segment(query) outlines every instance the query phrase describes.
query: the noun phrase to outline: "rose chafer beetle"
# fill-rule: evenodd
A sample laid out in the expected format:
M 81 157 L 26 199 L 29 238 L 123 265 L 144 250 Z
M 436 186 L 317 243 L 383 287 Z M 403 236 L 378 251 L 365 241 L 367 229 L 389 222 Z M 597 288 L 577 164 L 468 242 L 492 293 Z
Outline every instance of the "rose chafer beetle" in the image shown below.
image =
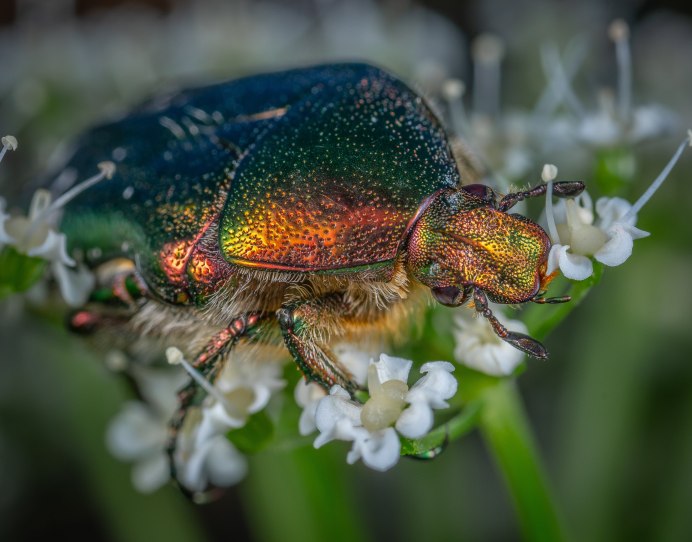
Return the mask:
M 98 295 L 72 318 L 73 328 L 84 331 L 103 326 L 129 333 L 126 342 L 145 336 L 177 345 L 194 358 L 194 367 L 213 382 L 233 347 L 242 340 L 254 346 L 285 345 L 305 377 L 327 388 L 336 383 L 353 392 L 358 387 L 353 377 L 333 356 L 328 346 L 336 340 L 359 341 L 364 337 L 396 328 L 431 295 L 443 305 L 458 306 L 469 300 L 503 340 L 534 357 L 547 358 L 546 348 L 532 338 L 506 329 L 493 315 L 488 302 L 512 304 L 566 300 L 543 298 L 547 286 L 546 263 L 551 240 L 538 224 L 508 211 L 520 200 L 546 194 L 546 185 L 500 197 L 484 184 L 464 186 L 442 125 L 423 98 L 393 75 L 367 64 L 333 64 L 255 76 L 156 98 L 116 122 L 93 129 L 82 137 L 68 167 L 82 174 L 104 159 L 117 162 L 116 176 L 85 191 L 67 205 L 61 224 L 74 255 L 92 267 L 113 296 Z M 187 409 L 204 397 L 193 381 L 180 392 L 180 408 L 171 422 L 170 456 Z M 581 182 L 554 183 L 555 196 L 575 196 L 585 188 Z

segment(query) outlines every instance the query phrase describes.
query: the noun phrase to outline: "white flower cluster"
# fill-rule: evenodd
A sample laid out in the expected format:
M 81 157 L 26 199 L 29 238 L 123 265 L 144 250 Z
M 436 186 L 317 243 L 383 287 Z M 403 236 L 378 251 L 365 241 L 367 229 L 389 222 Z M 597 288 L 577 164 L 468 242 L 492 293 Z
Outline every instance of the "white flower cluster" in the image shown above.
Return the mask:
M 314 442 L 316 449 L 333 440 L 349 441 L 353 444 L 346 461 L 351 464 L 361 459 L 366 466 L 381 471 L 391 469 L 399 460 L 401 447 L 399 435 L 409 438 L 420 438 L 429 432 L 433 425 L 433 410 L 449 407 L 447 401 L 457 392 L 457 382 L 452 374 L 454 367 L 448 362 L 428 362 L 421 367 L 422 376 L 410 389 L 407 383 L 412 361 L 381 354 L 377 362 L 371 361 L 368 370 L 368 389 L 370 397 L 363 405 L 352 400 L 348 392 L 338 385 L 333 386 L 328 395 L 315 384 L 299 383 L 295 397 L 304 410 L 300 422 L 300 432 L 305 435 L 317 429 L 320 433 Z
M 572 87 L 571 81 L 586 56 L 582 42 L 575 41 L 565 52 L 563 58 L 555 47 L 545 45 L 541 51 L 542 65 L 546 78 L 546 85 L 533 110 L 502 111 L 500 102 L 504 48 L 500 38 L 492 35 L 481 35 L 472 43 L 473 85 L 471 92 L 471 108 L 467 115 L 463 100 L 466 88 L 461 80 L 451 79 L 441 86 L 441 95 L 446 105 L 450 128 L 464 140 L 458 144 L 468 150 L 473 168 L 485 176 L 488 183 L 498 182 L 501 190 L 507 190 L 513 182 L 519 181 L 544 156 L 567 148 L 573 156 L 574 150 L 580 148 L 585 151 L 626 147 L 673 133 L 678 124 L 673 112 L 658 104 L 635 106 L 632 102 L 632 66 L 628 26 L 623 20 L 615 20 L 609 28 L 609 36 L 615 45 L 617 69 L 616 91 L 605 89 L 599 94 L 598 107 L 591 110 L 583 104 Z
M 247 472 L 247 459 L 226 437 L 228 431 L 244 427 L 250 416 L 264 409 L 275 392 L 283 388 L 286 383 L 280 378 L 281 366 L 275 363 L 257 363 L 247 360 L 229 360 L 214 384 L 210 384 L 192 368 L 179 349 L 171 347 L 166 353 L 169 363 L 182 366 L 188 373 L 175 369 L 144 370 L 139 368 L 133 371 L 146 402 L 128 402 L 112 421 L 107 432 L 108 447 L 117 458 L 135 462 L 132 475 L 133 485 L 140 491 L 148 493 L 157 490 L 169 480 L 168 460 L 164 452 L 167 439 L 167 426 L 177 407 L 177 391 L 188 381 L 190 374 L 201 382 L 209 395 L 199 411 L 188 413 L 188 420 L 180 433 L 175 461 L 179 482 L 192 492 L 202 492 L 211 484 L 218 487 L 227 487 L 240 481 Z
M 593 265 L 590 257 L 607 266 L 618 266 L 625 262 L 632 254 L 634 240 L 648 236 L 650 234 L 635 227 L 638 212 L 666 179 L 686 147 L 692 146 L 692 131 L 688 131 L 688 136 L 682 141 L 674 155 L 660 174 L 636 203 L 632 204 L 621 198 L 599 198 L 596 202 L 595 208 L 598 219 L 594 215 L 592 201 L 588 193 L 584 192 L 575 199 L 561 200 L 553 206 L 552 193 L 550 187 L 546 199 L 546 214 L 548 230 L 553 243 L 549 256 L 547 274 L 551 273 L 558 269 L 568 278 L 575 280 L 585 280 L 593 274 Z M 557 175 L 557 167 L 547 164 L 543 170 L 543 180 L 550 185 Z
M 85 302 L 94 285 L 94 277 L 86 268 L 78 264 L 67 253 L 65 235 L 57 231 L 61 208 L 78 194 L 104 179 L 110 179 L 115 171 L 115 166 L 111 161 L 98 164 L 99 173 L 75 186 L 53 201 L 50 192 L 44 189 L 39 189 L 34 193 L 27 216 L 18 215 L 13 216 L 5 212 L 6 201 L 0 196 L 0 248 L 5 245 L 12 246 L 20 253 L 29 256 L 43 259 L 50 263 L 52 272 L 59 286 L 62 296 L 70 306 L 79 306 Z M 15 150 L 18 142 L 13 136 L 4 136 L 2 140 L 2 151 L 0 151 L 0 162 L 8 149 Z
M 524 353 L 501 339 L 494 331 L 486 319 L 478 316 L 470 310 L 463 310 L 456 315 L 454 332 L 455 344 L 454 357 L 460 363 L 480 372 L 495 376 L 507 376 L 511 375 L 524 358 Z M 494 315 L 505 327 L 519 333 L 528 334 L 528 330 L 525 324 L 518 320 L 511 320 L 505 317 L 500 306 L 494 306 L 492 310 Z

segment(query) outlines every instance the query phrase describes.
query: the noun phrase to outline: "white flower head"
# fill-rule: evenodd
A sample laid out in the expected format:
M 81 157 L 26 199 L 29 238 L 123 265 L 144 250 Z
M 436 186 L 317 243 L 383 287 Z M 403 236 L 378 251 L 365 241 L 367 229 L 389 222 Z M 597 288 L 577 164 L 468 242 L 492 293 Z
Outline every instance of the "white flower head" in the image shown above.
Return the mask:
M 366 383 L 368 374 L 368 368 L 376 356 L 371 348 L 363 349 L 361 345 L 357 347 L 350 342 L 342 342 L 334 345 L 331 349 L 336 358 L 351 374 L 355 382 L 363 387 Z M 318 403 L 328 393 L 319 385 L 312 382 L 308 383 L 301 379 L 295 388 L 294 397 L 299 406 L 303 409 L 299 422 L 299 431 L 301 435 L 308 435 L 316 430 L 315 415 Z
M 276 363 L 260 363 L 253 360 L 243 360 L 229 359 L 219 377 L 214 384 L 215 393 L 211 395 L 202 411 L 202 419 L 198 433 L 198 445 L 203 441 L 214 436 L 245 425 L 249 416 L 265 408 L 273 394 L 285 386 L 285 382 L 281 377 L 281 366 Z
M 274 363 L 259 363 L 252 360 L 228 360 L 223 370 L 214 384 L 206 380 L 185 358 L 182 352 L 173 346 L 165 350 L 169 363 L 182 366 L 209 395 L 196 423 L 183 435 L 176 459 L 180 482 L 191 491 L 203 491 L 210 483 L 222 487 L 234 484 L 244 477 L 247 470 L 247 460 L 224 436 L 231 429 L 236 429 L 244 426 L 249 416 L 265 408 L 274 392 L 283 388 L 286 384 L 281 378 L 281 365 Z
M 133 486 L 142 493 L 151 493 L 165 484 L 169 479 L 169 470 L 168 461 L 164 451 L 167 438 L 168 422 L 175 410 L 177 403 L 177 391 L 185 382 L 187 378 L 184 372 L 175 370 L 155 370 L 141 367 L 136 369 L 133 375 L 137 381 L 146 402 L 132 401 L 125 403 L 118 414 L 110 422 L 106 432 L 106 443 L 109 450 L 117 459 L 133 462 L 132 479 Z
M 446 362 L 427 362 L 420 370 L 425 375 L 409 389 L 407 381 L 412 362 L 382 354 L 379 361 L 371 363 L 368 370 L 368 383 L 370 398 L 364 405 L 353 401 L 345 390 L 337 385 L 333 386 L 329 395 L 318 401 L 315 414 L 315 423 L 320 433 L 314 443 L 316 449 L 333 440 L 353 441 L 353 445 L 347 457 L 347 462 L 351 464 L 361 458 L 367 467 L 382 471 L 387 470 L 398 462 L 401 446 L 398 434 L 408 438 L 419 438 L 429 432 L 433 424 L 433 409 L 448 407 L 446 400 L 456 393 L 458 381 L 452 376 L 453 366 Z
M 592 258 L 607 266 L 617 266 L 625 262 L 632 253 L 634 240 L 648 236 L 649 233 L 635 227 L 638 212 L 665 180 L 684 150 L 692 141 L 692 136 L 688 132 L 688 137 L 682 142 L 672 158 L 661 173 L 634 205 L 621 198 L 598 198 L 595 207 L 597 219 L 594 215 L 592 201 L 586 191 L 575 199 L 562 200 L 553 207 L 550 188 L 546 200 L 546 214 L 549 232 L 553 242 L 549 255 L 547 273 L 550 274 L 559 268 L 566 277 L 575 280 L 584 280 L 593 274 Z
M 200 492 L 205 491 L 210 484 L 220 487 L 228 487 L 242 480 L 247 472 L 247 461 L 244 455 L 239 452 L 223 434 L 216 434 L 206 439 L 196 443 L 189 456 L 178 469 L 178 479 L 181 484 L 191 491 Z
M 632 144 L 656 138 L 671 132 L 678 123 L 673 112 L 657 104 L 632 106 L 632 64 L 629 27 L 625 21 L 618 19 L 611 23 L 608 32 L 610 39 L 614 42 L 617 66 L 617 87 L 615 93 L 606 89 L 599 94 L 600 107 L 596 112 L 583 115 L 577 129 L 578 138 L 592 145 L 609 147 L 621 144 Z
M 480 372 L 495 376 L 507 376 L 512 374 L 514 370 L 524 359 L 524 354 L 510 344 L 498 337 L 486 319 L 473 315 L 468 309 L 459 312 L 455 319 L 454 335 L 456 343 L 454 354 L 456 360 L 460 363 Z M 525 324 L 518 320 L 510 320 L 503 315 L 502 310 L 498 308 L 493 311 L 497 319 L 508 328 L 520 333 L 528 334 L 528 330 Z
M 0 206 L 0 246 L 11 245 L 19 252 L 28 256 L 40 258 L 49 262 L 54 276 L 59 286 L 62 296 L 70 306 L 79 306 L 85 302 L 95 283 L 94 275 L 83 266 L 77 264 L 67 253 L 67 240 L 65 234 L 56 231 L 61 208 L 78 194 L 104 179 L 113 177 L 115 167 L 112 162 L 103 162 L 98 165 L 100 173 L 75 186 L 53 202 L 50 192 L 44 189 L 39 189 L 34 193 L 27 216 L 10 216 L 4 212 L 4 200 Z M 10 135 L 3 138 L 3 151 L 9 148 L 16 148 L 16 140 L 6 142 Z

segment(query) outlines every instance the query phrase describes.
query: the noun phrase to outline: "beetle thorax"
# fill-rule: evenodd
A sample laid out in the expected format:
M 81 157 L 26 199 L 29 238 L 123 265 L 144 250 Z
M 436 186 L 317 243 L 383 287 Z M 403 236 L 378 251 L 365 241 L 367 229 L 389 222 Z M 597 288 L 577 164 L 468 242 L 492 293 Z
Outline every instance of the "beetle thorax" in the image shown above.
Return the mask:
M 471 286 L 478 287 L 485 291 L 492 301 L 502 303 L 519 303 L 529 300 L 538 292 L 545 269 L 545 264 L 550 246 L 549 237 L 539 225 L 521 216 L 508 214 L 480 202 L 475 208 L 469 199 L 442 196 L 432 203 L 413 227 L 408 243 L 408 269 L 415 278 L 431 288 L 457 287 L 461 289 Z

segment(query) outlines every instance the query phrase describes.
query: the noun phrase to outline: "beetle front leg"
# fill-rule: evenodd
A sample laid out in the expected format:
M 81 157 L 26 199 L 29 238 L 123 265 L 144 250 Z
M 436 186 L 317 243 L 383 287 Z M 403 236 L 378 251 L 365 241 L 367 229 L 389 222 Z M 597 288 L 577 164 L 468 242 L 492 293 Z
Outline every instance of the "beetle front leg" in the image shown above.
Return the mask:
M 538 341 L 524 334 L 507 330 L 493 314 L 488 305 L 487 295 L 481 289 L 476 287 L 474 290 L 474 302 L 476 311 L 488 320 L 496 334 L 503 340 L 532 357 L 540 359 L 548 359 L 548 353 L 545 347 Z
M 250 337 L 256 333 L 260 325 L 267 317 L 261 313 L 248 313 L 232 320 L 228 326 L 214 335 L 196 357 L 192 363 L 193 368 L 200 372 L 209 382 L 213 383 L 222 367 L 228 353 L 238 342 L 242 338 Z M 200 403 L 206 395 L 200 385 L 194 379 L 178 391 L 178 408 L 169 422 L 168 428 L 169 432 L 166 448 L 166 453 L 168 457 L 171 478 L 177 482 L 177 468 L 175 457 L 179 432 L 183 425 L 190 407 Z
M 505 212 L 519 202 L 529 198 L 538 197 L 542 196 L 546 194 L 548 185 L 544 183 L 525 191 L 514 192 L 506 195 L 501 199 L 497 207 L 501 211 Z M 582 193 L 585 188 L 584 183 L 580 181 L 565 181 L 553 183 L 553 195 L 557 197 L 575 197 Z
M 316 340 L 320 331 L 329 325 L 329 320 L 346 314 L 350 311 L 348 305 L 340 294 L 332 294 L 318 299 L 289 305 L 277 310 L 277 315 L 286 346 L 300 369 L 308 381 L 313 381 L 319 384 L 327 390 L 337 383 L 352 394 L 358 387 L 352 374 L 338 362 L 328 350 Z

